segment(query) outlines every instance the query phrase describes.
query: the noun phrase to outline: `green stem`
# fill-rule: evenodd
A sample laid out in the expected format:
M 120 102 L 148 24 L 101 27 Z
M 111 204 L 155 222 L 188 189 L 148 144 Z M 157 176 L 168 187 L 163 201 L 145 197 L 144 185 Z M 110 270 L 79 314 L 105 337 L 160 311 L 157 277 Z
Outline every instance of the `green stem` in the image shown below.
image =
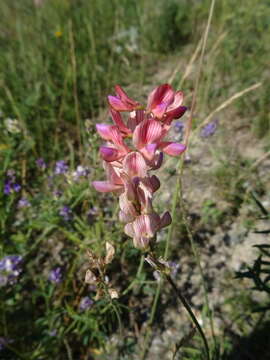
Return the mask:
M 198 331 L 200 334 L 204 344 L 207 357 L 207 360 L 210 360 L 210 355 L 208 343 L 203 331 L 194 314 L 190 306 L 183 295 L 182 295 L 180 291 L 175 284 L 170 275 L 166 274 L 164 274 L 169 283 L 172 287 L 174 291 L 178 298 L 181 302 L 187 311 L 191 318 Z
M 141 257 L 139 266 L 135 277 L 131 283 L 129 285 L 122 293 L 122 295 L 124 295 L 128 293 L 134 286 L 135 284 L 138 280 L 142 271 L 144 262 L 144 255 L 141 256 Z

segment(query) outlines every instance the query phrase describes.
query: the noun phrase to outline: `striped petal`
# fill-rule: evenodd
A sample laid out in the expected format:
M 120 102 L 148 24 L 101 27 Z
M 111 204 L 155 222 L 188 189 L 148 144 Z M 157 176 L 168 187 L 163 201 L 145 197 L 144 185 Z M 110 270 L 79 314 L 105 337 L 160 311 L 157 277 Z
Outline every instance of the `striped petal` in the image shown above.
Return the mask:
M 156 142 L 160 139 L 162 132 L 162 127 L 158 120 L 150 119 L 145 119 L 144 121 L 137 126 L 133 134 L 133 143 L 136 148 L 139 149 L 143 148 L 145 145 L 152 144 Z
M 147 109 L 147 110 L 151 111 L 159 105 L 160 103 L 165 102 L 167 103 L 167 106 L 171 104 L 173 102 L 174 98 L 174 92 L 169 84 L 164 84 L 155 88 L 150 94 L 148 98 Z
M 142 177 L 146 176 L 147 170 L 147 166 L 145 161 L 142 155 L 138 152 L 132 152 L 125 156 L 123 163 L 123 169 L 128 175 L 128 176 L 132 178 L 138 176 L 138 177 Z
M 134 222 L 133 223 L 133 227 L 135 235 L 135 237 L 139 238 L 142 237 L 152 238 L 155 234 L 159 227 L 160 219 L 158 215 L 154 213 L 152 214 L 146 215 L 142 215 L 136 218 Z

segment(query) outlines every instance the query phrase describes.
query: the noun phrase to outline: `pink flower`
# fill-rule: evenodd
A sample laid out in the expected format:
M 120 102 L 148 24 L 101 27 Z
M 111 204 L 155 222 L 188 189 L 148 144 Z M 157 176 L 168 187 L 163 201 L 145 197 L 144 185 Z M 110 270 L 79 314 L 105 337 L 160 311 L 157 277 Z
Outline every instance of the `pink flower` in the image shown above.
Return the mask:
M 182 105 L 183 95 L 180 91 L 175 92 L 170 85 L 164 84 L 154 89 L 149 96 L 146 110 L 136 101 L 130 98 L 118 84 L 115 88 L 116 96 L 109 95 L 108 100 L 110 107 L 110 112 L 114 125 L 102 124 L 96 124 L 97 132 L 106 143 L 100 147 L 100 152 L 107 178 L 105 181 L 94 181 L 93 185 L 98 192 L 115 192 L 119 194 L 119 203 L 120 207 L 119 218 L 121 222 L 125 223 L 125 233 L 133 238 L 134 246 L 141 249 L 147 249 L 151 241 L 153 242 L 157 231 L 171 223 L 171 217 L 167 211 L 161 218 L 155 211 L 153 205 L 154 193 L 160 188 L 160 183 L 157 177 L 149 172 L 159 168 L 163 161 L 163 153 L 173 156 L 178 156 L 185 151 L 186 147 L 182 144 L 166 141 L 165 138 L 171 126 L 172 120 L 182 116 L 187 109 Z M 127 120 L 122 116 L 121 112 L 129 112 Z

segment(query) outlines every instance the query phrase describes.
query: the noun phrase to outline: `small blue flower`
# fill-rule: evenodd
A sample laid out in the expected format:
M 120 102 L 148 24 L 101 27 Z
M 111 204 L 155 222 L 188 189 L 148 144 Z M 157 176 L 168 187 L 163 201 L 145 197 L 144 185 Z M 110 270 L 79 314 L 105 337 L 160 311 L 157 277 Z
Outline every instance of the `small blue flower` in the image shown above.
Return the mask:
M 25 198 L 21 198 L 18 202 L 17 207 L 20 208 L 25 208 L 30 206 L 30 202 Z
M 39 168 L 43 170 L 46 169 L 47 166 L 43 158 L 40 158 L 36 160 L 36 164 Z
M 68 166 L 64 160 L 59 160 L 61 161 L 57 161 L 55 167 L 54 173 L 57 175 L 66 173 L 68 170 Z
M 49 281 L 56 284 L 60 283 L 62 280 L 62 275 L 61 268 L 59 267 L 56 268 L 50 271 L 48 278 Z
M 94 302 L 90 297 L 86 296 L 87 297 L 83 297 L 80 302 L 79 307 L 80 310 L 83 311 L 87 310 L 91 308 Z
M 5 195 L 9 195 L 12 191 L 12 185 L 10 181 L 8 179 L 6 182 L 5 180 L 4 187 L 4 193 Z
M 174 131 L 177 133 L 182 134 L 184 130 L 184 123 L 180 121 L 178 121 L 174 123 Z
M 200 134 L 202 136 L 200 137 L 206 138 L 212 136 L 216 131 L 218 123 L 218 120 L 214 120 L 203 127 Z
M 10 255 L 6 256 L 0 260 L 0 286 L 4 286 L 8 284 L 14 284 L 17 280 L 18 277 L 22 270 L 21 265 L 22 261 L 22 257 L 19 255 Z
M 4 183 L 4 193 L 5 195 L 9 195 L 13 192 L 19 192 L 21 189 L 21 185 L 20 185 L 17 183 L 16 182 L 15 171 L 12 169 L 11 169 L 7 171 L 7 178 Z
M 72 210 L 69 208 L 71 207 L 69 207 L 65 205 L 65 206 L 62 207 L 59 212 L 60 216 L 62 216 L 65 221 L 68 221 L 72 219 Z

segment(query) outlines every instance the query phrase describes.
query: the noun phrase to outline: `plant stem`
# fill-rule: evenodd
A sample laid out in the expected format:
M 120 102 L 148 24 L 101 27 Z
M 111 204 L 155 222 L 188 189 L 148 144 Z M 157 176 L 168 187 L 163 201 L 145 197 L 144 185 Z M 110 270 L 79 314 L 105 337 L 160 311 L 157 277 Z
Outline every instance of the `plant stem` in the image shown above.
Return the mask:
M 210 360 L 210 355 L 208 343 L 203 331 L 194 314 L 190 306 L 183 295 L 182 294 L 175 284 L 170 275 L 166 274 L 164 274 L 166 279 L 172 287 L 174 291 L 178 298 L 185 308 L 190 316 L 193 322 L 197 329 L 200 334 L 204 344 L 207 357 L 207 360 Z

